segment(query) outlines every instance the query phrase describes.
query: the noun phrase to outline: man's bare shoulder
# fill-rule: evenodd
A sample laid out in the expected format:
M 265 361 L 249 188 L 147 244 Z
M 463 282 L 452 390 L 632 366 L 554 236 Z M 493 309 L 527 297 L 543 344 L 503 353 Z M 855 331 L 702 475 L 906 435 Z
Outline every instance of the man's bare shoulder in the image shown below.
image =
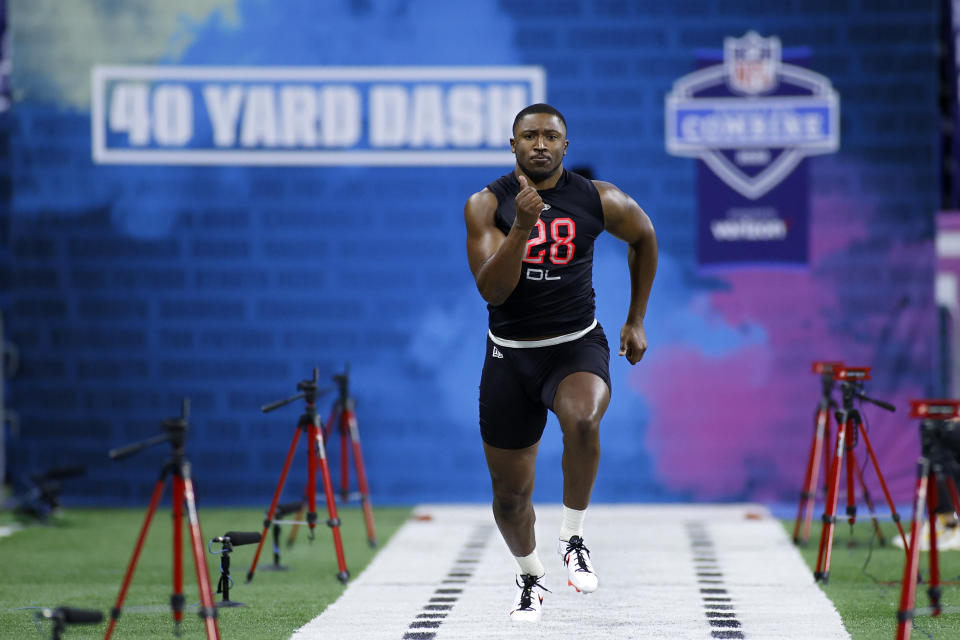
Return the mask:
M 617 186 L 610 182 L 599 180 L 592 180 L 592 182 L 597 189 L 601 194 L 610 193 L 623 193 Z
M 602 204 L 610 206 L 626 206 L 631 199 L 629 196 L 612 183 L 606 181 L 596 180 L 592 180 L 599 194 Z
M 473 194 L 467 199 L 467 208 L 496 206 L 496 197 L 489 188 L 485 187 L 484 189 Z
M 497 207 L 497 197 L 487 188 L 486 188 L 471 195 L 467 201 L 465 207 L 465 214 L 468 219 L 486 219 L 491 218 Z

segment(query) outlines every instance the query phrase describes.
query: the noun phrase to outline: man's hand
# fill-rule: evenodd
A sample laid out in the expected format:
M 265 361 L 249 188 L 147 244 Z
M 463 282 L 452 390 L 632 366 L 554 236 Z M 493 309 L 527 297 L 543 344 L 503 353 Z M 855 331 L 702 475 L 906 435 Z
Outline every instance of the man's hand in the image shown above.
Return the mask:
M 644 355 L 648 346 L 645 331 L 642 322 L 639 321 L 634 323 L 628 322 L 622 327 L 620 337 L 620 345 L 619 356 L 625 356 L 630 364 L 633 365 L 640 361 Z
M 544 207 L 544 204 L 536 189 L 529 185 L 525 176 L 521 174 L 518 178 L 521 186 L 521 190 L 515 198 L 516 214 L 516 224 L 523 229 L 532 229 L 537 222 Z

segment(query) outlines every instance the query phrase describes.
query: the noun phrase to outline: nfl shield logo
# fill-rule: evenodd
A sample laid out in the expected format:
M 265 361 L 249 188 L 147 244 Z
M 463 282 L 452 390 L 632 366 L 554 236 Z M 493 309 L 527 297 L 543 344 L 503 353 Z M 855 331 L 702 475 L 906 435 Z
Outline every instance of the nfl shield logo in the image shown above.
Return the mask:
M 724 62 L 728 72 L 728 82 L 731 89 L 739 93 L 754 95 L 772 91 L 777 83 L 777 75 L 781 61 L 781 46 L 779 38 L 775 37 L 764 38 L 755 32 L 751 31 L 740 38 L 727 37 L 724 41 Z

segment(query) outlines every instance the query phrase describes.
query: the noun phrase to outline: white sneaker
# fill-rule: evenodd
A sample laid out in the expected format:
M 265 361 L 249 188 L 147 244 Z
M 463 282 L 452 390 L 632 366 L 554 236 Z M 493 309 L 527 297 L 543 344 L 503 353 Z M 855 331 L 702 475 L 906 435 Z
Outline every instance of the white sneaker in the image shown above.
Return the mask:
M 574 587 L 578 592 L 587 593 L 594 592 L 598 586 L 598 577 L 592 565 L 589 554 L 589 549 L 584 545 L 583 540 L 580 536 L 573 536 L 568 540 L 559 539 L 558 551 L 567 570 L 568 580 L 568 585 Z
M 960 527 L 955 522 L 951 515 L 938 514 L 936 527 L 937 535 L 938 551 L 960 550 Z M 929 552 L 929 520 L 925 518 L 922 527 L 919 532 L 920 550 L 924 552 Z M 897 534 L 891 538 L 891 544 L 901 550 L 904 546 L 901 537 Z M 910 522 L 906 521 L 905 531 L 908 543 L 910 535 Z
M 526 574 L 518 576 L 516 582 L 518 590 L 513 609 L 509 612 L 512 622 L 539 622 L 542 614 L 543 591 L 549 591 L 539 581 L 543 576 L 538 577 Z

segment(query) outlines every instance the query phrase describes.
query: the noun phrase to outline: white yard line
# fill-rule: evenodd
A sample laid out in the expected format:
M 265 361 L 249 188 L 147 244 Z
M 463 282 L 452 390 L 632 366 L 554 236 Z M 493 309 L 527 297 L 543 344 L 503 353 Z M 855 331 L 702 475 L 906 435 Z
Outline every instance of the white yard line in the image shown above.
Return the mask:
M 292 636 L 296 640 L 351 638 L 359 640 L 424 640 L 538 638 L 575 638 L 583 640 L 756 638 L 766 640 L 849 639 L 836 610 L 814 582 L 811 574 L 780 525 L 764 508 L 751 505 L 593 505 L 587 514 L 584 536 L 601 579 L 598 592 L 582 596 L 569 587 L 555 548 L 561 509 L 556 505 L 538 505 L 537 531 L 540 556 L 548 572 L 544 582 L 553 593 L 547 595 L 540 624 L 513 624 L 507 615 L 515 590 L 512 581 L 517 568 L 493 523 L 488 505 L 423 505 L 414 512 L 430 519 L 408 521 L 335 603 Z

